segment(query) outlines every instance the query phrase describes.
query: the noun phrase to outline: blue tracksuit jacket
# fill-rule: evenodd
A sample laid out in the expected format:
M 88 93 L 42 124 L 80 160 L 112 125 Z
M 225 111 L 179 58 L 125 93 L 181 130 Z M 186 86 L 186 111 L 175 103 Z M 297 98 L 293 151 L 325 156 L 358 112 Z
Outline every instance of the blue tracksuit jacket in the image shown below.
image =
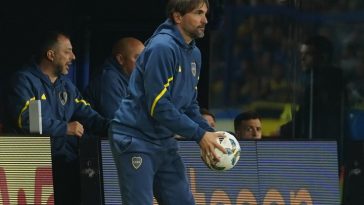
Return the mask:
M 174 134 L 178 134 L 192 140 L 199 142 L 206 130 L 214 131 L 200 115 L 197 99 L 197 87 L 201 66 L 201 54 L 194 41 L 189 44 L 185 43 L 183 38 L 176 26 L 169 19 L 162 23 L 157 29 L 151 38 L 147 41 L 145 49 L 138 58 L 135 68 L 130 78 L 129 85 L 129 89 L 130 95 L 122 101 L 120 108 L 116 113 L 111 128 L 112 132 L 120 133 L 139 138 L 156 143 L 162 144 L 162 140 L 172 138 Z
M 122 69 L 114 57 L 109 57 L 102 66 L 101 72 L 94 78 L 88 87 L 85 93 L 85 98 L 89 101 L 92 106 L 99 114 L 108 119 L 113 119 L 115 113 L 119 107 L 122 99 L 126 97 L 129 77 Z
M 8 105 L 11 112 L 13 123 L 18 131 L 25 133 L 29 133 L 29 102 L 33 100 L 41 100 L 42 112 L 42 122 L 43 134 L 51 136 L 52 148 L 52 152 L 53 156 L 59 156 L 63 157 L 67 160 L 73 160 L 78 158 L 78 138 L 74 136 L 66 136 L 68 122 L 77 120 L 84 126 L 85 130 L 90 129 L 96 132 L 104 132 L 107 125 L 107 121 L 91 108 L 88 102 L 83 99 L 78 90 L 68 78 L 62 75 L 52 84 L 48 76 L 44 75 L 34 62 L 31 65 L 16 73 L 12 82 L 12 89 L 10 93 Z

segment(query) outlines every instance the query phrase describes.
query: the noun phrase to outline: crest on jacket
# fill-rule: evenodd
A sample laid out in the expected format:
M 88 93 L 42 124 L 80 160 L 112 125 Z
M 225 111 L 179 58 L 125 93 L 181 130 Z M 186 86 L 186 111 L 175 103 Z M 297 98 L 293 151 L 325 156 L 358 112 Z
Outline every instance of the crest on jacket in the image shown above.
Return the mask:
M 197 68 L 196 67 L 196 63 L 195 62 L 191 62 L 191 71 L 194 77 L 196 76 L 196 72 Z
M 140 156 L 133 156 L 131 160 L 132 160 L 132 166 L 135 167 L 133 168 L 137 170 L 142 164 L 142 157 Z
M 68 95 L 66 91 L 60 91 L 59 94 L 59 99 L 62 105 L 65 105 L 66 104 L 68 99 Z

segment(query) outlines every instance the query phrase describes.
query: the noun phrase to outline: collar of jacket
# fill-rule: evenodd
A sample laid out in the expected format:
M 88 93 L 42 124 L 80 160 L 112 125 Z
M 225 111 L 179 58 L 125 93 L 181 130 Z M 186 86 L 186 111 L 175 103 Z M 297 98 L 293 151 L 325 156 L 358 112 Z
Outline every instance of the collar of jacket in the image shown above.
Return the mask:
M 110 57 L 106 59 L 105 64 L 109 66 L 106 66 L 112 69 L 121 74 L 121 76 L 127 80 L 129 80 L 130 76 L 126 74 L 123 68 L 117 61 L 115 57 Z
M 34 61 L 32 61 L 31 64 L 31 70 L 32 74 L 36 76 L 40 79 L 46 84 L 49 86 L 55 86 L 63 81 L 65 76 L 62 74 L 60 74 L 54 83 L 52 83 L 49 77 L 41 71 L 41 69 L 38 64 Z
M 195 46 L 195 42 L 194 38 L 188 45 L 185 41 L 181 33 L 177 27 L 172 21 L 172 20 L 168 18 L 167 20 L 166 20 L 156 29 L 151 38 L 148 39 L 145 44 L 148 44 L 150 40 L 151 39 L 158 34 L 165 34 L 169 35 L 182 47 L 189 50 L 194 48 L 196 45 Z

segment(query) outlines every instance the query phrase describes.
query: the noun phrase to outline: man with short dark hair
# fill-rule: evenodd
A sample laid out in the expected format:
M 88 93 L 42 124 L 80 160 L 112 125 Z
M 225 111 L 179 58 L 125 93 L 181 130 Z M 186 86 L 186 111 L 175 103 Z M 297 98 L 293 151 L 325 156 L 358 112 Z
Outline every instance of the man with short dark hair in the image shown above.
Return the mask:
M 167 7 L 168 19 L 156 29 L 153 35 L 147 42 L 144 50 L 139 57 L 129 82 L 130 95 L 122 101 L 109 130 L 109 137 L 114 157 L 118 170 L 119 182 L 123 204 L 137 204 L 141 205 L 153 204 L 153 194 L 160 204 L 187 205 L 195 204 L 188 182 L 184 164 L 178 152 L 178 143 L 174 137 L 177 134 L 187 139 L 196 141 L 200 146 L 203 153 L 215 161 L 220 160 L 214 151 L 216 147 L 226 154 L 223 147 L 217 143 L 218 137 L 223 137 L 209 126 L 200 114 L 197 98 L 197 87 L 201 66 L 201 54 L 195 43 L 194 39 L 203 37 L 207 20 L 206 15 L 208 8 L 208 0 L 170 0 Z
M 301 58 L 301 66 L 303 73 L 303 83 L 304 91 L 302 100 L 299 104 L 299 111 L 293 114 L 294 119 L 280 127 L 280 137 L 310 138 L 326 138 L 337 139 L 341 136 L 343 121 L 342 108 L 343 110 L 344 84 L 343 76 L 341 69 L 333 65 L 333 43 L 326 37 L 318 35 L 316 36 L 311 36 L 301 44 L 300 50 Z
M 84 135 L 85 129 L 101 133 L 106 132 L 107 126 L 107 121 L 103 119 L 100 115 L 89 106 L 89 103 L 84 100 L 78 90 L 70 80 L 65 76 L 68 72 L 72 63 L 75 59 L 70 39 L 67 35 L 59 32 L 47 32 L 41 40 L 39 47 L 40 49 L 36 59 L 20 71 L 16 73 L 13 80 L 8 103 L 13 125 L 19 133 L 29 133 L 29 105 L 32 100 L 40 100 L 41 104 L 42 122 L 42 130 L 43 134 L 51 136 L 53 172 L 54 184 L 54 195 L 56 204 L 80 204 L 80 167 L 78 155 L 78 140 Z
M 113 47 L 112 52 L 112 56 L 106 59 L 100 71 L 92 81 L 88 87 L 85 96 L 92 106 L 99 114 L 108 119 L 112 119 L 117 109 L 118 109 L 123 98 L 127 97 L 127 90 L 130 76 L 135 66 L 135 63 L 137 58 L 144 48 L 143 43 L 137 39 L 130 37 L 126 37 L 117 41 Z
M 238 140 L 255 139 L 261 139 L 262 137 L 262 127 L 260 118 L 257 113 L 256 113 L 252 111 L 249 111 L 241 113 L 235 117 L 234 122 L 234 128 L 236 137 Z

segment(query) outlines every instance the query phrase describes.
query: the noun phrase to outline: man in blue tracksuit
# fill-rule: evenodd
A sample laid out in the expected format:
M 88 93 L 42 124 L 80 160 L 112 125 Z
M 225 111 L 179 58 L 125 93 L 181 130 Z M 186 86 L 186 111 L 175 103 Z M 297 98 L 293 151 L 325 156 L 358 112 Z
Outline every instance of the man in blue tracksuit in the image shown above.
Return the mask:
M 18 133 L 29 133 L 29 105 L 32 100 L 41 100 L 43 134 L 52 136 L 51 137 L 55 202 L 58 204 L 80 204 L 80 175 L 78 156 L 78 141 L 84 134 L 84 130 L 88 130 L 103 133 L 107 128 L 107 121 L 89 106 L 89 103 L 84 100 L 77 89 L 69 79 L 63 75 L 68 73 L 69 68 L 72 62 L 75 58 L 70 40 L 66 35 L 56 32 L 48 32 L 42 39 L 37 59 L 22 70 L 16 73 L 13 80 L 8 104 L 14 126 Z
M 126 38 L 123 38 L 117 41 L 113 47 L 112 52 L 112 56 L 106 59 L 100 71 L 92 81 L 88 87 L 85 96 L 92 106 L 99 114 L 108 119 L 112 119 L 121 102 L 122 99 L 126 97 L 128 84 L 130 75 L 134 68 L 135 64 L 137 58 L 144 48 L 143 42 L 131 37 Z
M 184 165 L 178 153 L 178 145 L 173 136 L 177 134 L 191 140 L 195 140 L 200 146 L 203 152 L 208 154 L 213 159 L 218 160 L 214 151 L 215 147 L 225 152 L 223 148 L 217 143 L 217 139 L 220 135 L 213 130 L 201 116 L 197 100 L 197 86 L 201 65 L 201 55 L 199 50 L 195 45 L 194 39 L 203 37 L 205 25 L 207 24 L 206 14 L 208 7 L 208 0 L 170 0 L 167 7 L 169 18 L 159 26 L 153 35 L 148 41 L 144 50 L 139 57 L 129 82 L 130 95 L 124 99 L 109 128 L 109 137 L 118 173 L 123 204 L 136 204 L 141 205 L 152 204 L 153 194 L 160 204 L 186 205 L 195 203 L 187 181 Z

